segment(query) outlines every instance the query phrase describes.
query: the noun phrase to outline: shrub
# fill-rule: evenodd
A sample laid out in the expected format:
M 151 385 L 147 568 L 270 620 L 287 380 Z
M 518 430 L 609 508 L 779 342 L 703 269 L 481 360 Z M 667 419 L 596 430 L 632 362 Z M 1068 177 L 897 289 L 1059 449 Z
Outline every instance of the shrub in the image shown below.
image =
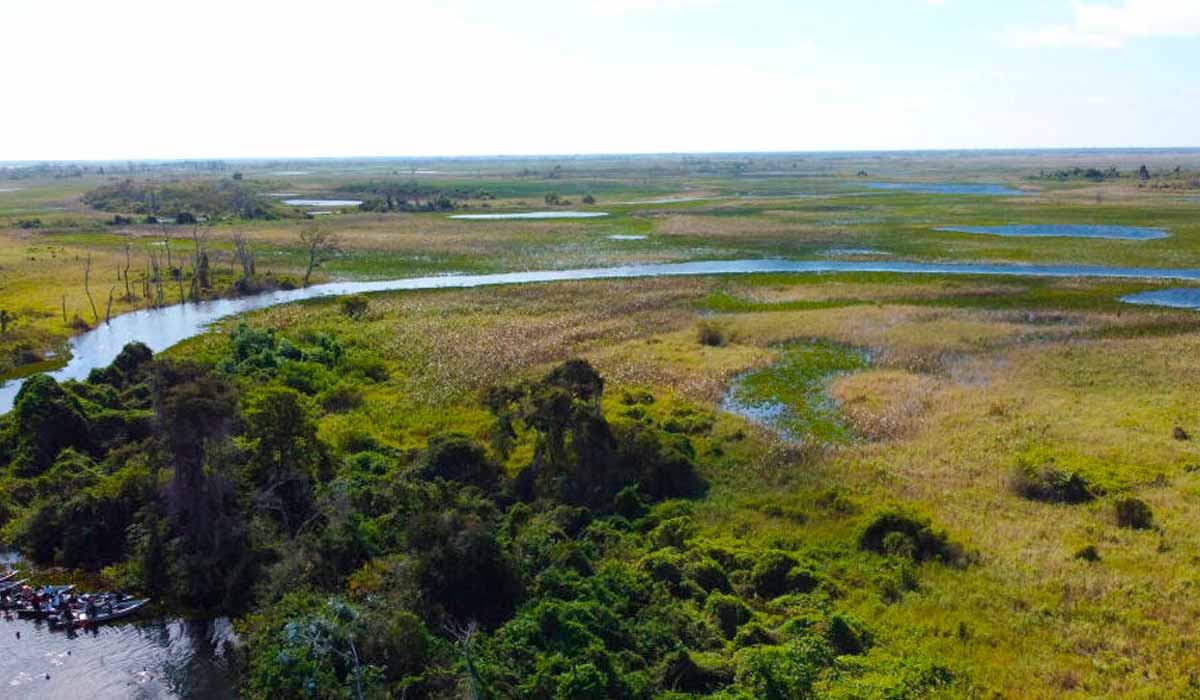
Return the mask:
M 825 636 L 833 650 L 839 655 L 854 655 L 861 654 L 870 644 L 869 635 L 861 622 L 851 616 L 839 613 L 830 618 Z
M 761 625 L 757 623 L 752 622 L 745 625 L 738 630 L 733 639 L 733 646 L 738 649 L 755 646 L 773 644 L 777 641 L 773 635 L 765 628 Z
M 733 672 L 720 663 L 699 663 L 697 658 L 684 649 L 668 655 L 664 662 L 661 683 L 663 687 L 670 688 L 687 693 L 710 694 L 733 680 Z
M 698 561 L 691 562 L 685 565 L 684 572 L 687 578 L 694 582 L 706 592 L 729 592 L 731 588 L 726 571 L 718 562 L 708 557 L 704 557 Z
M 927 518 L 896 511 L 886 511 L 876 515 L 864 529 L 859 538 L 859 549 L 885 554 L 912 556 L 914 560 L 922 561 L 935 558 L 948 562 L 953 562 L 962 556 L 960 548 L 949 541 L 944 532 L 934 530 Z
M 369 301 L 365 294 L 356 294 L 342 297 L 339 303 L 341 313 L 347 317 L 356 320 L 360 320 L 365 317 L 369 309 Z
M 1150 506 L 1143 500 L 1133 497 L 1125 497 L 1117 500 L 1114 505 L 1117 523 L 1119 527 L 1134 529 L 1150 529 L 1153 525 L 1153 515 Z
M 715 621 L 723 636 L 727 639 L 733 639 L 740 627 L 751 621 L 754 612 L 738 597 L 721 593 L 715 593 L 709 596 L 705 604 L 705 610 Z
M 500 469 L 487 456 L 482 446 L 467 436 L 459 432 L 430 438 L 421 468 L 421 475 L 426 478 L 439 478 L 460 483 L 474 485 L 485 490 L 494 488 L 500 476 Z
M 1013 469 L 1009 479 L 1009 487 L 1015 493 L 1029 499 L 1049 502 L 1075 504 L 1087 502 L 1096 497 L 1091 486 L 1079 473 L 1060 470 L 1050 465 L 1037 468 L 1025 463 L 1020 463 Z
M 756 594 L 763 598 L 771 599 L 791 592 L 808 593 L 815 589 L 819 583 L 819 576 L 808 565 L 804 565 L 791 555 L 777 550 L 771 550 L 761 556 L 751 571 L 750 582 Z
M 695 535 L 696 527 L 690 516 L 683 516 L 662 521 L 652 532 L 651 536 L 656 546 L 661 547 L 673 547 L 682 549 L 686 541 Z
M 717 324 L 707 321 L 702 321 L 697 326 L 697 339 L 703 345 L 714 347 L 724 346 L 726 339 L 723 331 Z
M 1074 558 L 1077 559 L 1093 563 L 1099 561 L 1101 557 L 1095 545 L 1089 544 L 1080 549 L 1074 554 Z

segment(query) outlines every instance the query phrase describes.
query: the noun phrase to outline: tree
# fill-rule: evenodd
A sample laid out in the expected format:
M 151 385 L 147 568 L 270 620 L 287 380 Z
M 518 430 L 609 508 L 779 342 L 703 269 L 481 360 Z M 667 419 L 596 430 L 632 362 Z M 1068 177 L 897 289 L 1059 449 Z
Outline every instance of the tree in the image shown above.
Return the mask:
M 545 203 L 552 206 L 560 204 L 562 200 L 561 195 L 557 192 L 551 192 L 545 193 L 544 199 Z
M 235 259 L 240 265 L 242 269 L 242 275 L 236 284 L 239 290 L 243 292 L 249 291 L 252 286 L 254 276 L 256 272 L 255 265 L 255 257 L 244 234 L 235 234 L 233 238 L 235 249 Z
M 16 395 L 13 411 L 15 421 L 16 447 L 13 463 L 14 473 L 20 476 L 35 476 L 42 473 L 50 466 L 61 451 L 69 447 L 84 449 L 90 446 L 90 426 L 77 397 L 66 392 L 50 375 L 38 374 L 26 380 Z
M 84 284 L 87 297 L 93 313 L 94 320 L 97 324 L 99 321 L 99 316 L 92 296 L 90 292 L 90 271 L 92 260 L 91 255 L 88 255 L 84 263 Z
M 0 335 L 7 334 L 9 324 L 16 318 L 6 309 L 0 311 Z
M 294 531 L 307 515 L 311 504 L 311 484 L 321 460 L 320 446 L 317 440 L 312 400 L 291 388 L 275 386 L 266 389 L 251 397 L 245 410 L 246 436 L 250 441 L 252 456 L 249 475 L 260 490 L 255 503 L 257 508 L 274 512 L 287 530 Z
M 308 287 L 312 272 L 339 252 L 338 241 L 334 234 L 322 228 L 319 224 L 314 222 L 301 231 L 300 239 L 307 252 L 308 262 L 302 285 Z

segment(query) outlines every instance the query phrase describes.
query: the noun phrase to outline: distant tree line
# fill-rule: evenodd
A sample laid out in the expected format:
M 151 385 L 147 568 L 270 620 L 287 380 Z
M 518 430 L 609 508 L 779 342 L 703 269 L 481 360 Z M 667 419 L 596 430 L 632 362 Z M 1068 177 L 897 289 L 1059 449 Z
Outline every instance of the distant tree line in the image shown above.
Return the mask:
M 340 191 L 364 198 L 360 208 L 365 211 L 443 211 L 457 208 L 465 200 L 490 200 L 495 198 L 493 194 L 486 190 L 478 188 L 456 187 L 445 188 L 423 183 L 413 180 L 373 180 L 362 182 L 352 182 L 340 187 Z
M 112 212 L 130 213 L 158 219 L 168 218 L 177 220 L 181 223 L 194 223 L 198 215 L 211 218 L 272 219 L 280 218 L 286 214 L 278 205 L 260 196 L 258 188 L 241 180 L 229 179 L 167 182 L 138 181 L 128 178 L 120 181 L 99 186 L 84 195 L 83 201 L 97 210 Z

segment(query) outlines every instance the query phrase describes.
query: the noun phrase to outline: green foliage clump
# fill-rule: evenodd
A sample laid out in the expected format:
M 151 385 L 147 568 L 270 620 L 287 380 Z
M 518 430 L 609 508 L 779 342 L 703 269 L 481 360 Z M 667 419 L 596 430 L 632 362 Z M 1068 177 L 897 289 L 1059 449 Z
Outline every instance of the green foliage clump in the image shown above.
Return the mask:
M 82 200 L 97 210 L 153 216 L 157 219 L 171 218 L 182 224 L 194 224 L 198 213 L 210 217 L 230 217 L 246 219 L 277 219 L 284 215 L 284 209 L 260 195 L 257 187 L 241 180 L 201 180 L 170 182 L 125 180 L 102 185 L 86 193 Z
M 709 321 L 703 321 L 697 324 L 697 339 L 700 344 L 712 347 L 719 347 L 724 345 L 726 341 L 725 332 L 720 326 L 713 322 Z
M 369 300 L 366 295 L 360 294 L 342 296 L 339 301 L 340 312 L 345 316 L 354 320 L 361 320 L 365 317 L 369 309 Z
M 1154 526 L 1152 509 L 1146 502 L 1135 497 L 1125 497 L 1117 499 L 1114 503 L 1115 516 L 1118 526 L 1131 529 L 1150 529 Z
M 1073 471 L 1066 471 L 1058 469 L 1051 464 L 1036 466 L 1021 459 L 1011 473 L 1009 479 L 1009 487 L 1015 493 L 1029 499 L 1058 503 L 1077 504 L 1092 500 L 1095 496 L 1093 488 L 1083 476 Z
M 719 593 L 715 593 L 708 596 L 705 603 L 705 609 L 713 618 L 721 632 L 726 639 L 732 639 L 737 633 L 738 629 L 753 619 L 753 611 L 746 603 L 736 596 Z
M 36 375 L 26 380 L 17 393 L 14 403 L 11 429 L 15 437 L 12 456 L 12 471 L 17 476 L 28 477 L 40 475 L 51 465 L 61 451 L 68 448 L 88 449 L 91 445 L 91 426 L 77 398 L 67 392 L 52 378 L 46 375 Z
M 945 533 L 934 529 L 928 519 L 922 516 L 898 511 L 884 511 L 874 516 L 863 529 L 859 537 L 859 548 L 882 554 L 896 555 L 921 561 L 936 559 L 948 563 L 956 563 L 963 559 L 962 548 L 950 541 Z

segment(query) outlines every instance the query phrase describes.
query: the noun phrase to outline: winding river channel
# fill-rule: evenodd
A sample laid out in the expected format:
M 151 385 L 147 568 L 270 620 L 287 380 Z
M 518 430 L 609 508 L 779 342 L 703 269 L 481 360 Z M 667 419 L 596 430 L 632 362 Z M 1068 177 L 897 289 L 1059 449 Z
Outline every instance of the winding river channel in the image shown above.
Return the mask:
M 203 332 L 215 321 L 238 314 L 302 300 L 361 293 L 410 290 L 427 290 L 579 280 L 763 273 L 889 273 L 921 275 L 950 275 L 1114 278 L 1200 282 L 1200 269 L 1085 266 L 1081 265 L 1025 265 L 883 261 L 746 259 L 734 260 L 632 265 L 627 266 L 469 275 L 454 274 L 373 281 L 336 282 L 233 299 L 223 299 L 135 311 L 115 317 L 110 322 L 70 339 L 70 358 L 66 365 L 50 374 L 58 381 L 86 379 L 91 370 L 109 365 L 126 343 L 140 340 L 156 353 Z M 0 413 L 10 411 L 22 381 L 16 379 L 0 386 Z M 1142 304 L 1148 301 L 1129 298 Z

